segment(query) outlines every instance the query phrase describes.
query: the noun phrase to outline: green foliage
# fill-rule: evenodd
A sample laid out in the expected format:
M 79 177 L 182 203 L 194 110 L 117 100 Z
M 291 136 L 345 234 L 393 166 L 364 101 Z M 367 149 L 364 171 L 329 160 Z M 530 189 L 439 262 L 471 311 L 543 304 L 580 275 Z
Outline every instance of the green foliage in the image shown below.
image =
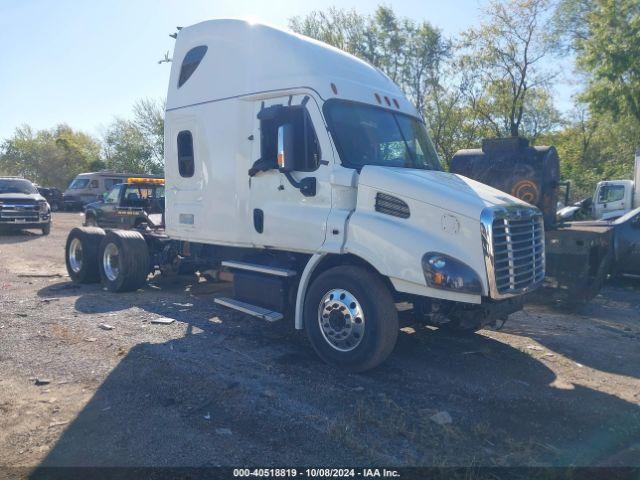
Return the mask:
M 611 113 L 616 120 L 620 115 L 630 114 L 640 123 L 640 2 L 636 0 L 595 0 L 595 7 L 586 15 L 587 31 L 586 36 L 576 42 L 578 66 L 589 74 L 586 90 L 583 97 L 591 106 L 593 111 Z
M 523 55 L 519 49 L 501 78 L 482 75 L 482 66 L 488 72 L 496 64 L 497 51 L 508 50 L 510 43 L 516 44 L 515 35 L 538 33 L 537 24 L 516 21 L 519 16 L 533 13 L 539 17 L 546 7 L 546 0 L 513 1 L 507 10 L 495 2 L 497 11 L 511 23 L 500 26 L 500 19 L 489 9 L 489 23 L 469 33 L 464 54 L 456 54 L 453 42 L 443 36 L 441 31 L 427 23 L 398 17 L 390 7 L 381 6 L 370 16 L 360 15 L 352 10 L 347 11 L 331 8 L 325 11 L 315 11 L 304 17 L 296 17 L 290 20 L 290 27 L 295 31 L 330 44 L 362 58 L 380 69 L 399 85 L 425 118 L 437 151 L 445 163 L 461 148 L 477 147 L 483 137 L 510 134 L 513 129 L 508 119 L 518 123 L 517 130 L 535 137 L 556 127 L 559 121 L 559 114 L 553 107 L 549 93 L 542 85 L 533 65 L 539 61 L 543 42 L 536 37 L 526 41 L 526 52 L 535 52 L 534 57 L 527 57 L 523 66 L 517 63 Z M 528 76 L 524 75 L 517 98 L 513 99 L 513 82 L 507 81 L 508 71 L 514 72 L 519 68 L 528 69 Z M 482 55 L 477 55 L 475 42 L 482 42 Z M 492 57 L 484 55 L 484 47 L 492 47 Z M 479 63 L 478 57 L 482 57 L 484 63 Z
M 133 106 L 133 119 L 116 119 L 108 126 L 102 143 L 87 134 L 73 130 L 69 126 L 62 124 L 50 130 L 33 131 L 31 127 L 25 125 L 17 128 L 12 136 L 0 144 L 0 174 L 11 175 L 20 175 L 42 185 L 66 188 L 70 182 L 77 174 L 90 171 L 96 171 L 107 168 L 124 172 L 162 174 L 164 165 L 164 101 L 149 99 L 142 99 Z
M 134 105 L 134 114 L 133 119 L 115 119 L 105 132 L 103 140 L 103 148 L 104 160 L 108 168 L 116 171 L 138 173 L 158 174 L 162 176 L 164 165 L 163 153 L 164 137 L 164 102 L 148 99 L 144 99 Z
M 462 34 L 462 64 L 473 74 L 469 93 L 477 113 L 488 123 L 498 136 L 538 135 L 543 131 L 549 131 L 557 125 L 560 116 L 551 103 L 548 86 L 555 73 L 546 68 L 547 59 L 552 49 L 551 38 L 546 34 L 545 21 L 550 12 L 550 0 L 513 0 L 505 1 L 491 0 L 484 10 L 483 20 L 478 27 L 470 29 Z M 530 131 L 523 130 L 523 122 L 528 122 Z
M 100 158 L 100 144 L 96 139 L 84 133 L 75 131 L 66 125 L 62 124 L 50 130 L 42 130 L 35 132 L 28 126 L 18 127 L 12 136 L 4 141 L 0 147 L 0 171 L 6 174 L 23 176 L 41 185 L 65 188 L 73 177 L 82 172 L 105 167 Z

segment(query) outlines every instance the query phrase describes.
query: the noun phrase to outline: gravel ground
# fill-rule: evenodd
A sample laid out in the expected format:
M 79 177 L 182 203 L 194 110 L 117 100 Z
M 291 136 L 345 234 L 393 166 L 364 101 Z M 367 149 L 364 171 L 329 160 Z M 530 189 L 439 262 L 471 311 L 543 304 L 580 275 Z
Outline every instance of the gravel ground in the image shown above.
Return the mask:
M 316 358 L 303 335 L 287 324 L 271 324 L 223 310 L 213 304 L 213 298 L 227 291 L 228 285 L 207 283 L 192 277 L 153 280 L 145 290 L 128 294 L 108 294 L 98 285 L 74 286 L 65 274 L 63 246 L 69 229 L 81 223 L 80 214 L 57 213 L 51 236 L 28 233 L 0 237 L 0 466 L 211 466 L 216 465 L 297 466 L 382 465 L 411 466 L 640 465 L 640 288 L 634 284 L 610 286 L 577 314 L 561 313 L 535 306 L 512 316 L 501 331 L 486 330 L 467 338 L 455 338 L 433 329 L 406 326 L 390 359 L 381 367 L 365 374 L 351 374 L 326 366 Z M 169 325 L 153 324 L 154 318 L 176 319 Z

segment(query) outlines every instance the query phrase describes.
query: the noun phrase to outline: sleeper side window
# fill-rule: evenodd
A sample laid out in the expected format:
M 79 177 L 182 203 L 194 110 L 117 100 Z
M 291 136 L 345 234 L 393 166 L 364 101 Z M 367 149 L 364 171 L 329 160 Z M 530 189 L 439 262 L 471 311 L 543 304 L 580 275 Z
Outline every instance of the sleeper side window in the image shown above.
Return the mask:
M 278 128 L 282 125 L 289 123 L 293 125 L 295 162 L 295 171 L 310 172 L 317 170 L 320 164 L 321 155 L 319 142 L 311 119 L 307 109 L 303 106 L 284 107 L 280 105 L 270 107 L 272 111 L 265 114 L 261 120 L 261 159 L 273 168 L 277 167 Z
M 178 157 L 178 164 L 179 172 L 182 177 L 193 177 L 195 168 L 194 160 L 193 141 L 191 132 L 187 130 L 179 132 L 177 137 Z
M 178 89 L 187 81 L 197 68 L 208 50 L 207 46 L 197 46 L 188 51 L 183 60 L 180 71 L 178 83 Z

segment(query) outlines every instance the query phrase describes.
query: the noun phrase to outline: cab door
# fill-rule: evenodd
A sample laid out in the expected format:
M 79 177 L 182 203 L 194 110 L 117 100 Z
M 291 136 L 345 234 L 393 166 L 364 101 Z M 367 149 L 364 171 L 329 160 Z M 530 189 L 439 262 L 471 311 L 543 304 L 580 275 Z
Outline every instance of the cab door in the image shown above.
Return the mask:
M 330 169 L 333 164 L 333 152 L 321 111 L 315 99 L 306 95 L 293 95 L 256 102 L 255 111 L 253 159 L 255 163 L 249 177 L 249 219 L 252 235 L 252 242 L 255 246 L 296 251 L 311 252 L 319 250 L 325 241 L 327 233 L 327 219 L 330 213 L 332 200 L 330 180 Z M 296 147 L 295 169 L 287 174 L 278 169 L 277 160 L 278 129 L 285 123 L 293 126 L 293 137 Z
M 631 208 L 631 202 L 632 188 L 628 181 L 618 181 L 614 182 L 601 182 L 598 186 L 595 198 L 595 218 L 602 219 L 609 219 L 621 216 Z
M 124 185 L 117 185 L 106 195 L 104 200 L 95 211 L 98 225 L 102 227 L 115 227 L 119 226 L 119 220 L 117 215 L 117 211 L 120 201 L 121 193 Z

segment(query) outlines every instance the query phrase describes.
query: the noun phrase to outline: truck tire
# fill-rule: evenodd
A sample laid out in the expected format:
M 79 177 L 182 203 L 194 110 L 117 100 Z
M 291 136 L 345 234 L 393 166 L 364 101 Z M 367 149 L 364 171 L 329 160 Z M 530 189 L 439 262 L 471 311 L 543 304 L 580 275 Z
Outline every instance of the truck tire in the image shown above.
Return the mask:
M 365 268 L 354 266 L 338 266 L 323 272 L 311 283 L 305 299 L 304 310 L 305 330 L 314 349 L 325 362 L 352 372 L 360 372 L 376 367 L 390 355 L 397 341 L 399 327 L 397 311 L 391 293 L 379 277 Z
M 73 282 L 86 284 L 89 283 L 97 283 L 100 279 L 98 264 L 98 253 L 101 240 L 105 237 L 105 233 L 103 229 L 92 227 L 82 227 L 78 228 L 73 228 L 68 235 L 65 248 L 65 258 L 67 271 Z
M 99 267 L 101 282 L 108 289 L 113 292 L 124 292 L 137 290 L 145 285 L 150 269 L 150 261 L 148 248 L 145 239 L 138 231 L 110 230 L 101 241 L 99 251 Z
M 42 235 L 45 236 L 49 235 L 51 231 L 51 223 L 49 223 L 41 229 L 42 231 Z
M 85 226 L 89 226 L 90 227 L 94 226 L 97 227 L 98 225 L 95 215 L 91 214 L 85 214 Z

